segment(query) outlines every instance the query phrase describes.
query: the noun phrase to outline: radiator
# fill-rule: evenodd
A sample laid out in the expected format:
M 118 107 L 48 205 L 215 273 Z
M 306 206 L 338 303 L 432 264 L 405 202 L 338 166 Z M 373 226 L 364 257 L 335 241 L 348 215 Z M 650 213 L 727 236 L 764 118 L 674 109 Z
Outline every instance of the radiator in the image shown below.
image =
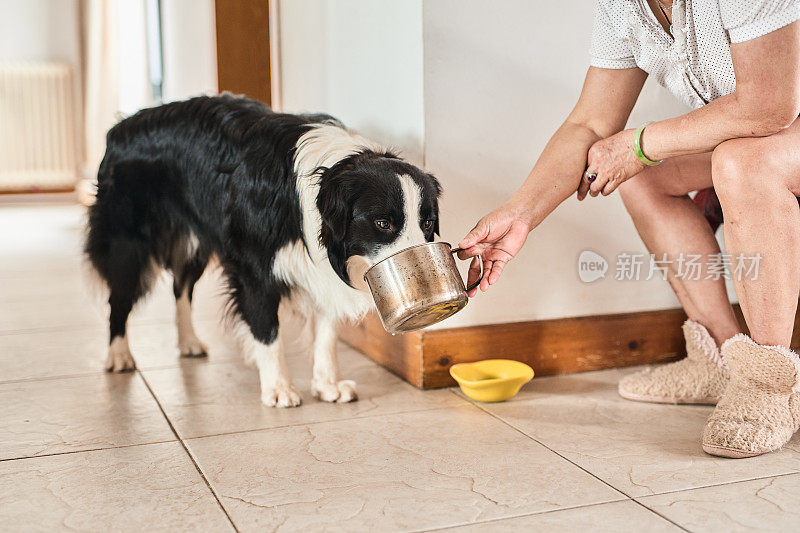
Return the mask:
M 34 190 L 61 189 L 73 187 L 77 181 L 78 167 L 78 116 L 74 91 L 74 73 L 69 65 L 57 63 L 0 63 L 0 190 Z

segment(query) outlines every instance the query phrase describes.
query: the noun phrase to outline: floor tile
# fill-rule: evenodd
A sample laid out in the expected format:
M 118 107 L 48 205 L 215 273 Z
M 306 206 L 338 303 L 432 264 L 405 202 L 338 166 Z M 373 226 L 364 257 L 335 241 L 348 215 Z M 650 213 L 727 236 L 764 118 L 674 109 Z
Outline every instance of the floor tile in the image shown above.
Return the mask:
M 56 298 L 19 299 L 8 302 L 3 302 L 0 306 L 0 334 L 7 332 L 28 331 L 39 329 L 100 327 L 107 324 L 107 315 L 101 304 L 95 305 L 89 302 L 86 295 L 81 295 L 77 298 L 68 294 L 63 294 Z M 8 280 L 0 280 L 0 284 L 10 283 Z M 162 320 L 168 318 L 164 316 Z
M 28 273 L 21 283 L 16 278 L 0 279 L 0 333 L 26 330 L 64 328 L 108 327 L 107 289 L 99 282 L 86 274 L 84 268 L 61 272 Z M 144 324 L 158 322 L 175 322 L 175 298 L 172 292 L 172 279 L 168 273 L 162 272 L 150 293 L 135 305 L 128 324 Z M 225 313 L 226 298 L 219 268 L 212 265 L 195 286 L 193 316 L 196 320 L 221 319 Z M 63 283 L 65 288 L 41 295 L 42 288 L 32 291 L 25 298 L 25 290 L 38 283 L 46 287 L 55 283 Z
M 473 532 L 500 531 L 506 533 L 539 531 L 571 533 L 577 531 L 587 531 L 617 533 L 627 531 L 646 531 L 650 533 L 661 533 L 681 531 L 681 529 L 653 512 L 630 500 L 621 501 L 536 514 L 519 517 L 450 528 L 443 531 Z
M 0 306 L 0 332 L 28 331 L 37 329 L 102 327 L 108 328 L 108 307 L 104 288 L 89 284 L 84 287 L 84 292 L 77 295 L 68 291 L 37 297 L 23 298 L 15 297 L 16 291 L 0 288 L 0 293 L 11 293 Z M 175 302 L 172 290 L 172 281 L 168 274 L 163 274 L 150 294 L 137 303 L 129 317 L 129 324 L 139 324 L 159 322 L 174 322 L 175 312 Z M 203 278 L 196 286 L 193 315 L 197 320 L 222 318 L 226 301 L 217 277 L 215 276 L 207 281 Z M 8 287 L 14 285 L 14 280 L 0 280 L 0 286 Z M 70 273 L 59 279 L 75 279 L 83 274 Z
M 229 521 L 180 444 L 176 442 L 0 462 L 0 531 L 52 531 L 69 530 L 94 531 L 232 531 Z
M 100 375 L 0 384 L 0 459 L 4 459 L 172 440 L 174 436 L 157 405 L 137 373 Z
M 799 531 L 800 525 L 800 474 L 794 474 L 671 493 L 642 498 L 641 502 L 678 524 L 694 532 L 719 531 L 733 532 L 740 531 Z
M 139 369 L 145 369 L 157 367 L 184 366 L 195 364 L 204 364 L 228 361 L 241 361 L 242 357 L 239 348 L 232 335 L 221 322 L 215 319 L 193 321 L 198 338 L 208 347 L 208 357 L 180 357 L 177 347 L 177 329 L 173 322 L 155 325 L 135 325 L 131 327 L 129 339 L 132 354 Z M 105 344 L 102 352 L 106 351 Z
M 45 261 L 52 265 L 51 269 L 43 273 L 33 275 L 29 272 L 18 276 L 0 278 L 0 305 L 11 305 L 17 302 L 34 300 L 42 301 L 45 305 L 55 299 L 62 301 L 68 299 L 72 301 L 81 301 L 86 297 L 87 289 L 87 284 L 76 265 L 70 268 L 62 269 L 57 265 L 64 260 L 58 260 L 58 264 L 51 261 Z
M 108 332 L 106 327 L 74 328 L 13 333 L 0 336 L 0 382 L 8 381 L 105 372 L 104 365 L 108 348 Z M 241 356 L 232 338 L 218 320 L 195 320 L 197 334 L 209 348 L 209 356 L 205 358 L 180 358 L 177 348 L 177 330 L 172 322 L 152 324 L 133 324 L 129 326 L 129 338 L 131 349 L 138 368 L 177 366 L 235 360 L 240 360 Z
M 5 205 L 0 210 L 0 248 L 4 252 L 0 256 L 0 279 L 44 273 L 52 274 L 66 268 L 71 270 L 79 265 L 82 247 L 85 209 L 75 205 L 38 205 L 13 206 Z
M 534 399 L 481 406 L 631 496 L 640 496 L 798 471 L 800 467 L 800 436 L 796 436 L 784 450 L 756 458 L 734 461 L 710 456 L 701 451 L 700 436 L 705 422 L 713 408 L 709 406 L 682 406 L 640 403 L 622 399 L 616 392 L 616 378 L 632 369 L 621 371 L 543 379 L 541 395 L 536 392 L 541 383 L 534 378 L 528 390 Z
M 89 328 L 80 330 L 71 328 L 63 330 L 28 332 L 0 335 L 0 381 L 4 382 L 9 381 L 104 372 L 103 365 L 108 343 L 108 333 L 102 328 Z
M 620 499 L 620 494 L 508 426 L 470 405 L 462 407 L 200 438 L 187 441 L 188 446 L 237 526 L 243 530 L 315 531 L 330 530 L 404 530 L 445 526 Z
M 301 351 L 288 357 L 289 366 L 293 376 L 295 385 L 303 396 L 303 404 L 297 408 L 283 409 L 267 407 L 261 403 L 258 370 L 239 360 L 235 362 L 144 371 L 144 376 L 181 437 L 190 437 L 265 428 L 452 406 L 467 403 L 446 390 L 422 391 L 408 384 L 357 352 L 340 344 L 339 356 L 342 379 L 353 379 L 357 383 L 359 397 L 358 401 L 344 404 L 322 402 L 313 398 L 310 391 L 311 356 L 298 345 L 291 349 Z

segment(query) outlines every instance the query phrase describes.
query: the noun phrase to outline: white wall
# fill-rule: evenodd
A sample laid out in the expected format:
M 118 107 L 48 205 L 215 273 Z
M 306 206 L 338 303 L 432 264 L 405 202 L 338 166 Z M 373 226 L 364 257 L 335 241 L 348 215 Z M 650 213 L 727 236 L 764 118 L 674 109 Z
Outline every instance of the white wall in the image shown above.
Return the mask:
M 321 111 L 334 115 L 350 127 L 375 140 L 399 148 L 409 160 L 419 163 L 422 159 L 423 141 L 422 40 L 422 0 L 284 0 L 279 3 L 280 31 L 281 92 L 282 109 L 288 112 Z
M 217 92 L 216 48 L 216 37 L 214 7 L 214 0 L 162 0 L 162 40 L 164 79 L 163 83 L 164 101 L 178 100 L 201 94 L 212 94 Z
M 424 80 L 426 165 L 441 181 L 445 189 L 441 215 L 442 238 L 457 243 L 481 215 L 500 205 L 524 180 L 549 138 L 575 104 L 588 63 L 588 46 L 593 15 L 590 2 L 583 0 L 561 0 L 557 2 L 532 2 L 525 0 L 496 0 L 490 4 L 479 0 L 426 0 L 424 4 Z M 440 325 L 446 327 L 676 307 L 678 303 L 664 281 L 613 281 L 615 257 L 621 252 L 645 252 L 617 193 L 607 198 L 567 201 L 531 234 L 520 255 L 506 267 L 500 282 L 474 300 L 463 311 Z M 631 124 L 681 113 L 684 108 L 660 87 L 649 85 L 634 112 Z M 605 279 L 586 285 L 577 278 L 577 257 L 583 249 L 592 249 L 609 259 L 610 270 Z
M 117 50 L 119 55 L 118 62 L 118 114 L 122 116 L 128 116 L 143 108 L 153 104 L 148 72 L 146 29 L 146 10 L 144 0 L 117 0 L 116 10 L 118 21 L 116 34 Z
M 438 176 L 444 187 L 441 217 L 442 239 L 456 244 L 482 215 L 504 202 L 522 182 L 548 140 L 576 102 L 588 64 L 588 47 L 593 18 L 592 3 L 585 0 L 536 1 L 522 0 L 411 0 L 283 0 L 280 4 L 280 31 L 283 109 L 290 111 L 312 110 L 329 112 L 379 141 L 400 144 L 419 162 L 418 153 L 423 153 L 426 168 Z M 674 307 L 678 304 L 664 280 L 618 282 L 614 280 L 616 256 L 622 252 L 645 252 L 618 195 L 579 202 L 571 198 L 532 233 L 525 248 L 507 268 L 500 282 L 439 327 L 531 320 Z M 648 83 L 629 124 L 680 114 L 686 109 L 662 88 Z M 608 258 L 611 268 L 605 279 L 584 285 L 577 276 L 577 256 L 588 248 Z
M 80 60 L 78 12 L 78 2 L 73 0 L 0 0 L 0 60 L 63 61 L 77 67 Z
M 73 73 L 72 92 L 76 118 L 82 116 L 81 90 L 82 86 L 80 31 L 78 2 L 74 0 L 0 0 L 0 62 L 41 61 L 67 63 L 72 69 Z M 76 155 L 81 152 L 83 123 L 80 117 L 74 124 L 75 141 L 73 145 Z

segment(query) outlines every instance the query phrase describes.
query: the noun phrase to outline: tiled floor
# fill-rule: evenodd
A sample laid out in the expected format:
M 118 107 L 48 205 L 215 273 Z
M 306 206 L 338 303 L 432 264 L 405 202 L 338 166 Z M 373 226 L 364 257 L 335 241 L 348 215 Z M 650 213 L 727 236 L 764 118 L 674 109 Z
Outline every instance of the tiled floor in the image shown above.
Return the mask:
M 100 370 L 106 342 L 105 307 L 82 273 L 80 253 L 81 208 L 68 205 L 0 205 L 0 530 L 183 530 L 378 531 L 452 528 L 472 531 L 525 530 L 679 531 L 792 530 L 800 526 L 800 437 L 779 453 L 741 461 L 712 458 L 700 451 L 699 434 L 710 407 L 648 405 L 624 401 L 615 394 L 616 381 L 630 369 L 534 380 L 512 402 L 474 405 L 456 390 L 418 391 L 344 345 L 340 349 L 344 375 L 359 382 L 359 402 L 334 406 L 313 400 L 308 390 L 310 367 L 301 333 L 290 348 L 290 363 L 306 402 L 297 409 L 277 410 L 260 405 L 256 371 L 244 365 L 216 318 L 222 300 L 212 272 L 198 285 L 196 317 L 199 333 L 211 347 L 208 360 L 178 360 L 171 317 L 174 308 L 167 280 L 132 316 L 131 341 L 139 369 L 133 373 L 112 376 Z

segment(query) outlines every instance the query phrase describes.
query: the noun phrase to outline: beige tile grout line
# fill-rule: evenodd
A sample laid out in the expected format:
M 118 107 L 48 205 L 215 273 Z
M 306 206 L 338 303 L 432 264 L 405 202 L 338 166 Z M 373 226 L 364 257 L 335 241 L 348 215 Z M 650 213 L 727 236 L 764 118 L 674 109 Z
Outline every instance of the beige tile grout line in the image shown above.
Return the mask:
M 782 473 L 762 476 L 751 478 L 700 486 L 681 489 L 670 490 L 631 498 L 634 500 L 645 499 L 651 497 L 705 489 L 750 482 L 774 478 L 790 476 L 800 476 L 800 471 L 793 471 Z
M 96 329 L 108 329 L 107 323 L 92 321 L 91 323 L 87 321 L 73 324 L 63 324 L 15 329 L 10 329 L 6 330 L 0 329 L 0 337 L 6 336 L 32 334 L 49 333 L 72 331 L 84 331 Z M 167 325 L 174 324 L 173 318 L 168 317 L 162 318 L 150 318 L 136 319 L 127 327 L 132 328 L 140 326 Z M 221 323 L 223 319 L 218 317 L 200 317 L 196 319 L 197 323 L 206 322 L 217 322 Z
M 0 462 L 18 461 L 51 457 L 64 455 L 81 454 L 79 453 L 95 452 L 144 446 L 179 442 L 177 438 L 176 439 L 164 440 L 140 443 L 130 444 L 93 448 L 73 450 L 69 450 L 65 451 L 15 457 L 4 458 L 0 459 Z
M 356 416 L 326 420 L 310 421 L 295 423 L 289 423 L 275 426 L 229 431 L 189 437 L 185 437 L 185 440 L 194 440 L 255 432 L 264 431 L 269 431 L 295 427 L 310 426 L 322 424 L 338 423 L 353 420 L 363 420 L 378 417 L 385 417 L 417 413 L 423 413 L 440 410 L 455 409 L 471 405 L 468 401 L 463 405 L 457 405 L 434 407 L 428 407 L 416 409 Z
M 632 497 L 625 492 L 614 486 L 575 462 L 566 457 L 537 439 L 508 422 L 502 418 L 485 409 L 475 401 L 469 400 L 468 401 L 487 414 L 516 431 L 539 444 L 573 465 L 609 487 L 609 488 L 622 494 L 630 501 L 653 513 L 684 531 L 688 530 L 662 514 L 648 507 Z M 459 395 L 452 389 L 450 389 L 452 394 Z
M 54 456 L 132 447 L 164 443 L 186 441 L 257 432 L 264 432 L 289 428 L 343 422 L 351 420 L 362 420 L 377 417 L 384 417 L 458 408 L 468 406 L 478 408 L 465 400 L 463 405 L 440 406 L 373 414 L 334 419 L 281 424 L 281 425 L 221 432 L 185 437 L 180 436 L 174 429 L 175 439 L 93 448 L 49 453 L 37 455 L 15 457 L 0 459 L 1 462 Z M 162 414 L 169 420 L 163 409 L 161 409 Z M 154 391 L 148 390 L 154 396 Z
M 102 322 L 98 322 L 80 322 L 73 324 L 65 324 L 14 329 L 0 330 L 0 337 L 7 336 L 46 333 L 53 333 L 73 331 L 80 332 L 97 329 L 103 329 L 107 330 L 108 326 Z M 159 319 L 146 319 L 133 323 L 128 327 L 167 324 L 172 323 L 169 318 Z
M 565 511 L 595 507 L 626 502 L 632 500 L 629 498 L 624 498 L 616 500 L 592 503 L 584 505 L 576 505 L 542 511 L 534 512 L 495 518 L 473 522 L 465 522 L 427 529 L 412 530 L 416 533 L 423 533 L 446 530 L 448 529 L 476 525 L 486 525 L 507 520 L 544 515 Z
M 33 382 L 55 380 L 104 375 L 128 375 L 130 371 L 119 373 L 112 373 L 101 368 L 98 363 L 98 370 L 69 374 L 62 374 L 46 376 L 19 378 L 7 380 L 0 380 L 0 386 L 8 384 L 26 383 Z M 182 361 L 176 359 L 176 363 L 170 364 L 147 366 L 134 369 L 146 372 L 178 369 L 196 365 L 216 365 L 228 363 L 236 363 L 236 359 L 231 359 L 215 360 L 199 358 L 183 358 Z
M 138 370 L 135 371 L 140 377 L 151 395 L 168 424 L 170 429 L 173 433 L 198 473 L 214 497 L 221 510 L 225 515 L 234 531 L 239 532 L 239 531 L 224 505 L 222 504 L 218 494 L 205 475 L 184 441 L 178 434 L 175 428 L 161 404 L 144 375 Z

